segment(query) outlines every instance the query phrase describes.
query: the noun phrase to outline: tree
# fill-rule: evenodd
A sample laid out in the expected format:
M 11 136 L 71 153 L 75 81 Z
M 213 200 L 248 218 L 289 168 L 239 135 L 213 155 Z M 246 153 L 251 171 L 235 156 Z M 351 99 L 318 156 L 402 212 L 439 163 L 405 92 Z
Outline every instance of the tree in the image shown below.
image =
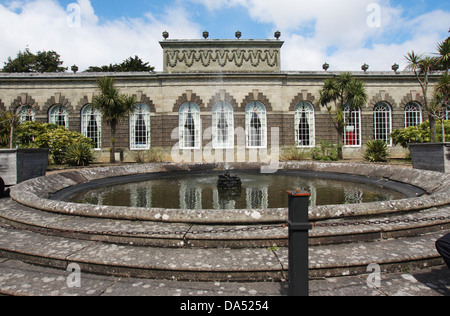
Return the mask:
M 419 55 L 413 51 L 405 56 L 408 62 L 407 68 L 406 69 L 414 72 L 417 80 L 420 84 L 425 102 L 424 107 L 429 116 L 432 142 L 437 142 L 437 137 L 436 125 L 437 119 L 441 121 L 442 131 L 444 143 L 445 141 L 445 131 L 443 121 L 445 117 L 445 109 L 448 105 L 449 95 L 449 84 L 450 78 L 448 72 L 450 64 L 450 38 L 447 39 L 437 44 L 437 57 L 434 57 Z M 433 70 L 444 70 L 445 72 L 439 80 L 433 94 L 431 101 L 428 97 L 429 83 L 429 78 Z
M 115 153 L 116 133 L 118 124 L 125 116 L 129 114 L 137 102 L 137 99 L 133 96 L 128 96 L 120 93 L 119 89 L 116 88 L 114 79 L 110 77 L 103 77 L 97 80 L 98 87 L 100 91 L 100 94 L 94 97 L 92 105 L 102 113 L 102 119 L 111 127 L 111 141 L 110 162 L 115 164 Z
M 344 73 L 334 78 L 325 80 L 323 88 L 319 93 L 320 94 L 319 103 L 322 106 L 326 106 L 336 128 L 338 135 L 339 159 L 343 158 L 342 148 L 343 142 L 343 137 L 346 125 L 344 112 L 346 107 L 349 106 L 351 111 L 356 110 L 361 107 L 367 102 L 368 98 L 364 82 L 356 79 L 349 73 Z M 329 104 L 333 102 L 334 104 L 334 113 L 332 108 Z
M 54 51 L 38 51 L 36 55 L 30 52 L 30 51 L 27 47 L 24 52 L 19 51 L 15 60 L 9 57 L 2 70 L 2 72 L 11 73 L 34 73 L 39 72 L 41 73 L 48 72 L 52 73 L 57 72 L 64 72 L 68 69 L 60 66 L 64 63 L 60 59 L 60 55 Z
M 54 51 L 50 51 L 46 52 L 46 51 L 41 52 L 39 51 L 36 55 L 36 63 L 35 68 L 36 72 L 45 73 L 45 72 L 50 73 L 58 72 L 57 73 L 65 72 L 68 68 L 64 67 L 61 67 L 63 63 L 60 59 L 60 55 Z
M 0 124 L 3 126 L 0 128 L 4 131 L 0 134 L 3 134 L 3 136 L 0 135 L 0 143 L 9 144 L 10 149 L 14 149 L 14 136 L 15 128 L 19 125 L 20 121 L 20 116 L 11 111 L 2 111 L 0 114 Z M 7 139 L 6 135 L 9 131 L 9 139 Z
M 8 62 L 6 62 L 1 72 L 12 73 L 29 73 L 34 72 L 35 60 L 35 55 L 30 52 L 27 47 L 24 52 L 20 51 L 15 59 L 8 57 Z
M 145 63 L 137 56 L 133 58 L 131 57 L 127 59 L 121 64 L 120 65 L 120 70 L 124 72 L 149 72 L 154 70 L 154 67 L 149 66 L 149 62 Z
M 99 72 L 97 73 L 106 72 L 119 72 L 119 67 L 117 64 L 115 65 L 110 64 L 109 66 L 105 65 L 100 67 L 96 66 L 90 66 L 87 70 L 86 68 L 85 72 Z
M 432 70 L 436 68 L 437 64 L 437 59 L 432 57 L 427 56 L 419 55 L 412 51 L 405 56 L 408 63 L 406 70 L 413 71 L 420 85 L 422 90 L 422 94 L 424 101 L 423 107 L 427 112 L 429 116 L 432 139 L 432 142 L 436 142 L 437 137 L 436 134 L 436 119 L 433 115 L 433 104 L 429 102 L 428 94 L 430 79 L 429 81 Z
M 450 37 L 445 40 L 437 45 L 437 56 L 438 54 L 437 60 L 438 64 L 440 64 L 446 72 L 447 76 L 449 72 L 450 62 Z
M 442 138 L 442 142 L 446 142 L 446 136 L 444 124 L 444 121 L 446 117 L 446 110 L 448 106 L 450 106 L 449 100 L 450 96 L 450 76 L 448 73 L 444 73 L 440 78 L 435 88 L 433 98 L 432 104 L 431 108 L 433 117 L 440 120 L 441 122 Z
M 135 58 L 131 57 L 125 60 L 120 64 L 113 64 L 101 66 L 100 67 L 96 66 L 91 66 L 84 72 L 150 72 L 154 70 L 155 67 L 149 66 L 149 62 L 145 63 L 137 56 L 133 57 Z

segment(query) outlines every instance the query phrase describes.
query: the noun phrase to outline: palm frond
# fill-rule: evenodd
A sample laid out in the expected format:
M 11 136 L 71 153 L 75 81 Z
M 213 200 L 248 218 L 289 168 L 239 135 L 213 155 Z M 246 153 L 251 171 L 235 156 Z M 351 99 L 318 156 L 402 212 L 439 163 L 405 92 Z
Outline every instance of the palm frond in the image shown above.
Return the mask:
M 408 63 L 405 69 L 405 70 L 410 71 L 416 71 L 420 69 L 420 61 L 423 57 L 423 55 L 422 54 L 418 54 L 413 51 L 408 53 L 406 54 L 408 55 L 404 56 Z
M 438 54 L 437 62 L 446 67 L 448 67 L 450 63 L 450 38 L 447 38 L 447 39 L 437 45 L 437 56 Z

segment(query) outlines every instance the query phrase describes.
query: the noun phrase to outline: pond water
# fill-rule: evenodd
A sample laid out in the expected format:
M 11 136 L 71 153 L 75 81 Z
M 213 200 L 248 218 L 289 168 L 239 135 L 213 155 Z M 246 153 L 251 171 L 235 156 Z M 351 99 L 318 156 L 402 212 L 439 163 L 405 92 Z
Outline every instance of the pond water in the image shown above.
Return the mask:
M 352 204 L 403 199 L 404 195 L 396 191 L 376 185 L 357 182 L 350 182 L 313 177 L 306 177 L 300 174 L 273 174 L 269 175 L 236 171 L 232 174 L 239 176 L 242 181 L 242 188 L 238 190 L 222 190 L 217 188 L 218 173 L 196 174 L 176 174 L 159 175 L 149 180 L 96 188 L 76 193 L 68 201 L 78 203 L 101 205 L 151 208 L 186 209 L 251 209 L 288 208 L 288 197 L 285 191 L 301 188 L 311 193 L 310 203 L 312 206 L 321 205 Z

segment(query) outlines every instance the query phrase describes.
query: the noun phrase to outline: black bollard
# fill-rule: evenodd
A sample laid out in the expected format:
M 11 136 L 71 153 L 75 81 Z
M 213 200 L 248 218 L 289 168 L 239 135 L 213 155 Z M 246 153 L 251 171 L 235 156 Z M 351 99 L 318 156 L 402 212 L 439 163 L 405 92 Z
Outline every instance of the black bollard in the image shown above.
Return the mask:
M 7 191 L 5 191 L 5 184 L 2 178 L 0 176 L 0 198 L 7 195 Z
M 309 217 L 308 213 L 309 209 L 309 201 L 311 194 L 304 191 L 299 190 L 295 191 L 287 191 L 289 198 L 289 218 L 288 222 L 289 230 L 289 296 L 309 296 L 309 232 L 312 228 L 312 225 L 309 221 Z

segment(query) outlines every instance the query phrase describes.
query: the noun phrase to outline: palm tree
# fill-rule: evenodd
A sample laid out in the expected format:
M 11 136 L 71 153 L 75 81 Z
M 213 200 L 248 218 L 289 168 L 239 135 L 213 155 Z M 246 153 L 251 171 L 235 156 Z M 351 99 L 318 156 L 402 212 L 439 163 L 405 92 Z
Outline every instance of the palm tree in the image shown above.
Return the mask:
M 435 92 L 441 95 L 445 104 L 443 104 L 444 107 L 449 105 L 448 102 L 449 102 L 450 94 L 450 75 L 446 73 L 442 75 L 437 84 L 435 88 Z
M 434 98 L 432 103 L 433 111 L 433 116 L 437 119 L 441 120 L 442 138 L 442 142 L 446 143 L 446 137 L 445 132 L 444 121 L 446 117 L 446 110 L 450 105 L 449 101 L 450 97 L 450 74 L 444 73 L 440 78 L 435 88 L 434 94 Z
M 128 96 L 120 93 L 119 89 L 116 88 L 114 79 L 110 77 L 102 77 L 97 80 L 98 87 L 100 91 L 100 94 L 94 97 L 92 105 L 102 113 L 102 119 L 111 127 L 111 141 L 110 162 L 115 164 L 115 153 L 116 133 L 118 124 L 123 118 L 129 114 L 137 102 L 137 99 L 133 96 Z
M 367 102 L 368 98 L 365 85 L 363 81 L 355 79 L 350 73 L 344 73 L 334 78 L 325 80 L 323 88 L 319 92 L 320 96 L 319 101 L 319 105 L 327 107 L 328 111 L 332 117 L 334 124 L 338 134 L 339 159 L 343 158 L 342 148 L 343 142 L 343 137 L 346 123 L 344 113 L 346 107 L 349 106 L 351 111 L 356 110 L 361 107 Z M 335 111 L 333 116 L 332 108 L 329 104 L 333 102 L 335 106 Z
M 445 40 L 437 45 L 437 49 L 438 53 L 437 62 L 444 67 L 445 70 L 447 75 L 449 74 L 450 60 L 450 37 Z
M 405 57 L 408 62 L 406 70 L 414 72 L 415 76 L 421 87 L 423 95 L 424 101 L 424 109 L 428 112 L 429 116 L 432 139 L 432 142 L 436 142 L 437 137 L 436 134 L 436 118 L 432 115 L 433 111 L 433 107 L 428 98 L 429 78 L 432 70 L 436 68 L 438 59 L 431 57 L 427 56 L 419 55 L 413 51 L 408 53 Z

